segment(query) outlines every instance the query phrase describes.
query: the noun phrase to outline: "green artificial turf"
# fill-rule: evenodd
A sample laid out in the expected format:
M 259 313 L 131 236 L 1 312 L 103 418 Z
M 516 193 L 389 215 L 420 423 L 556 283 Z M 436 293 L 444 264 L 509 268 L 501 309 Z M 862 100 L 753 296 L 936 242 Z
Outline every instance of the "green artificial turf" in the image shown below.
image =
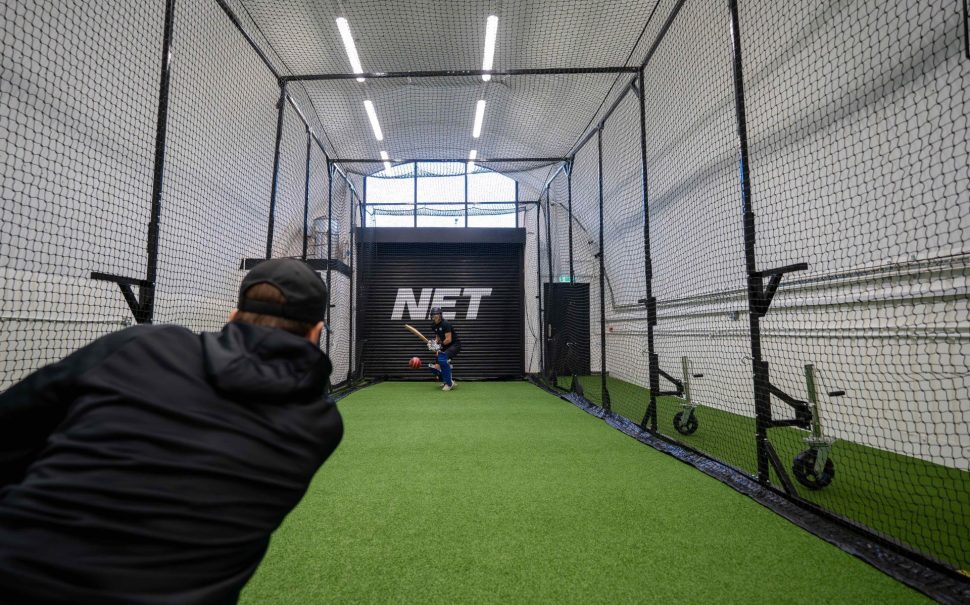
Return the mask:
M 464 383 L 447 394 L 428 383 L 382 383 L 353 394 L 340 402 L 346 431 L 343 443 L 316 477 L 304 499 L 274 535 L 268 555 L 241 597 L 244 604 L 343 603 L 808 603 L 925 603 L 924 597 L 697 470 L 632 439 L 573 406 L 524 382 Z
M 844 441 L 836 441 L 830 453 L 835 465 L 835 478 L 828 487 L 814 491 L 795 483 L 800 496 L 831 511 L 858 522 L 918 551 L 963 570 L 970 570 L 970 473 L 918 459 Z M 674 397 L 659 397 L 658 402 L 658 430 L 700 451 L 754 475 L 757 471 L 753 418 L 703 406 L 695 408 L 700 428 L 693 434 L 685 437 L 673 428 L 673 415 L 682 410 L 681 400 Z M 649 398 L 649 390 L 609 376 L 607 384 L 613 411 L 638 423 L 642 420 Z M 803 439 L 809 432 L 787 427 L 770 430 L 769 437 L 791 477 L 791 463 L 796 455 L 807 448 Z M 601 376 L 581 376 L 579 380 L 589 401 L 602 405 Z M 777 407 L 779 415 L 794 415 L 782 404 Z M 563 378 L 558 384 L 568 390 L 572 378 Z M 772 480 L 780 484 L 772 470 Z

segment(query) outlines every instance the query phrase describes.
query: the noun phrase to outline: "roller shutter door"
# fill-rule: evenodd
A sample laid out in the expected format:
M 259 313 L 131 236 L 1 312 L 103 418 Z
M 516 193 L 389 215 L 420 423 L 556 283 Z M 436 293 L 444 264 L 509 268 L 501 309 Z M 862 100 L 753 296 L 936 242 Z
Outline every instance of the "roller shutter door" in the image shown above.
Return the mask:
M 521 376 L 524 371 L 523 346 L 524 305 L 523 300 L 523 245 L 515 243 L 482 243 L 362 242 L 359 252 L 360 266 L 358 322 L 364 376 L 412 379 L 429 377 L 427 372 L 409 370 L 407 363 L 412 356 L 419 356 L 425 364 L 433 357 L 420 340 L 402 327 L 408 322 L 429 337 L 433 337 L 428 311 L 436 304 L 443 307 L 446 318 L 453 324 L 461 342 L 461 352 L 454 362 L 455 376 L 459 378 L 495 378 Z

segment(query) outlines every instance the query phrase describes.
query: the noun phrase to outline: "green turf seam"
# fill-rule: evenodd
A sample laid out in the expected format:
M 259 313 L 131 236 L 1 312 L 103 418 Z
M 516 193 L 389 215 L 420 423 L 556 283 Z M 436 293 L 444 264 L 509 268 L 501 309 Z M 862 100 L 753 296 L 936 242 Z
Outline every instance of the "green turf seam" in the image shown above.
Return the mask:
M 572 404 L 640 442 L 692 466 L 738 491 L 803 529 L 869 564 L 897 580 L 941 603 L 959 605 L 970 603 L 970 580 L 936 561 L 909 551 L 869 530 L 830 513 L 808 502 L 791 499 L 772 487 L 762 485 L 738 469 L 676 442 L 658 433 L 652 433 L 626 418 L 597 405 L 573 393 L 567 393 L 547 385 L 538 378 L 530 375 L 529 381 L 539 388 Z

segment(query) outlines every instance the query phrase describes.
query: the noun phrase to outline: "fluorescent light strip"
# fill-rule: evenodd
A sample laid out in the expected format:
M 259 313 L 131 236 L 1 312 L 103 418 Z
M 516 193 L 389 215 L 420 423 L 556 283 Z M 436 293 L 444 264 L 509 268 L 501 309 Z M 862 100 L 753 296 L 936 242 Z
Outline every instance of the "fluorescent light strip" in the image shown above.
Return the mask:
M 473 170 L 475 166 L 475 162 L 474 161 L 477 157 L 477 150 L 472 149 L 469 154 L 469 160 L 467 163 L 467 169 L 469 172 Z
M 352 68 L 354 73 L 363 73 L 363 71 L 355 44 L 350 30 L 348 21 L 342 17 L 338 17 L 336 22 Z M 365 78 L 357 78 L 357 82 L 364 82 Z
M 492 70 L 497 31 L 498 17 L 494 15 L 490 15 L 487 19 L 484 53 L 483 64 L 483 70 Z M 491 79 L 491 75 L 482 75 L 483 81 L 487 82 Z
M 483 121 L 486 102 L 483 98 L 477 102 L 476 110 L 473 129 L 473 137 L 477 139 L 480 137 Z
M 382 141 L 384 137 L 375 111 L 373 103 L 369 100 L 365 100 L 364 103 L 367 114 L 372 128 L 377 141 Z
M 381 159 L 384 160 L 384 164 L 385 170 L 389 172 L 392 170 L 392 164 L 388 161 L 389 159 L 387 152 L 382 150 L 380 154 Z

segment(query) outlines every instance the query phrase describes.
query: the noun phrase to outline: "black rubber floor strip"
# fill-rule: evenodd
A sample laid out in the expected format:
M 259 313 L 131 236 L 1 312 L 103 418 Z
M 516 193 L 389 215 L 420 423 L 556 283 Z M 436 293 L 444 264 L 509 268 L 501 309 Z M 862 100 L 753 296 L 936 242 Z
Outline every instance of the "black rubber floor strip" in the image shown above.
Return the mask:
M 692 466 L 749 497 L 807 531 L 871 565 L 902 583 L 941 603 L 948 605 L 967 605 L 970 601 L 970 579 L 914 553 L 910 555 L 897 546 L 889 547 L 883 543 L 884 538 L 847 524 L 807 505 L 791 500 L 780 493 L 759 483 L 751 477 L 728 465 L 643 429 L 634 422 L 604 409 L 573 393 L 564 393 L 530 376 L 529 382 L 603 420 L 618 430 L 644 444 L 654 448 Z

